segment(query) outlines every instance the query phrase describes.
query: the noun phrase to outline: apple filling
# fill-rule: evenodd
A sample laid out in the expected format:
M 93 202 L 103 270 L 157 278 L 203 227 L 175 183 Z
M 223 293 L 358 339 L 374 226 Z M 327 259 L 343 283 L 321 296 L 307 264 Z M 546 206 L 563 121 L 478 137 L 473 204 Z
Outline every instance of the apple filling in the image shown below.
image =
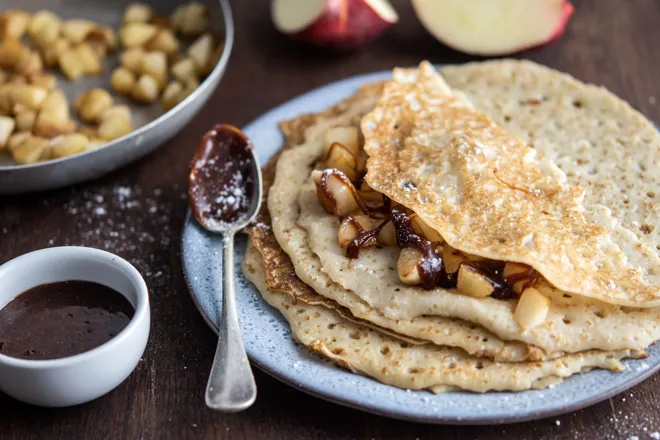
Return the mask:
M 336 127 L 329 130 L 324 140 L 322 160 L 318 168 L 312 172 L 318 198 L 325 210 L 341 219 L 336 238 L 349 258 L 357 258 L 361 249 L 380 246 L 398 246 L 401 250 L 397 264 L 397 270 L 400 281 L 407 285 L 418 285 L 429 290 L 438 287 L 456 289 L 459 293 L 477 298 L 518 299 L 514 316 L 521 328 L 531 328 L 543 322 L 549 310 L 549 299 L 533 287 L 541 277 L 531 266 L 518 263 L 497 261 L 459 251 L 445 242 L 441 235 L 414 212 L 392 201 L 371 188 L 363 180 L 366 159 L 361 147 L 358 129 L 354 127 Z

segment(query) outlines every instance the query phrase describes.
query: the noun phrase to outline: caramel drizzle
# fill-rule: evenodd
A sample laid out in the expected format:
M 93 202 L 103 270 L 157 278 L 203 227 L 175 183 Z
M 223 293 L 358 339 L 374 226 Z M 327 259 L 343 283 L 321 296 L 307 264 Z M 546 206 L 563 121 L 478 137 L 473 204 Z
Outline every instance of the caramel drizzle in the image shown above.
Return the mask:
M 327 169 L 322 172 L 320 182 L 317 186 L 317 195 L 322 204 L 327 211 L 339 216 L 336 205 L 336 201 L 329 189 L 328 184 L 328 179 L 332 176 L 337 178 L 350 189 L 351 193 L 359 208 L 366 214 L 373 218 L 381 218 L 387 213 L 386 206 L 380 207 L 371 207 L 363 200 L 355 186 L 342 171 L 335 169 Z
M 505 282 L 512 287 L 516 285 L 517 283 L 524 282 L 522 286 L 520 291 L 522 292 L 526 289 L 535 285 L 539 279 L 540 275 L 533 267 L 529 266 L 526 271 L 512 274 L 505 278 L 504 279 Z
M 385 220 L 375 228 L 369 231 L 365 231 L 356 219 L 352 216 L 348 216 L 346 219 L 358 230 L 358 234 L 349 244 L 346 251 L 347 256 L 352 259 L 358 258 L 361 247 L 362 248 L 372 247 L 377 245 L 377 238 L 380 232 L 386 224 L 390 221 L 389 218 Z
M 461 266 L 466 265 L 481 274 L 491 285 L 494 289 L 490 296 L 497 299 L 510 299 L 518 296 L 511 286 L 520 281 L 527 280 L 522 290 L 532 285 L 538 280 L 538 273 L 532 268 L 523 273 L 513 274 L 506 279 L 502 277 L 502 262 L 493 262 L 500 267 L 492 268 L 485 264 L 474 262 L 461 262 L 457 271 L 453 273 L 448 273 L 441 255 L 435 248 L 434 243 L 414 232 L 408 214 L 402 209 L 391 206 L 391 200 L 383 194 L 383 207 L 371 207 L 364 202 L 354 185 L 343 172 L 335 169 L 328 169 L 323 171 L 320 182 L 317 186 L 317 196 L 326 210 L 338 216 L 336 201 L 329 190 L 327 179 L 331 176 L 339 178 L 343 184 L 348 186 L 359 208 L 366 214 L 375 219 L 385 218 L 376 228 L 366 231 L 354 216 L 349 215 L 345 219 L 357 230 L 358 234 L 349 244 L 346 251 L 347 257 L 354 259 L 359 257 L 360 248 L 376 247 L 378 235 L 388 222 L 392 221 L 395 231 L 398 248 L 412 247 L 418 249 L 422 254 L 418 267 L 423 288 L 428 289 L 439 287 L 448 289 L 456 288 L 458 275 Z M 526 191 L 512 186 L 498 178 L 494 170 L 496 177 L 503 183 L 515 189 Z

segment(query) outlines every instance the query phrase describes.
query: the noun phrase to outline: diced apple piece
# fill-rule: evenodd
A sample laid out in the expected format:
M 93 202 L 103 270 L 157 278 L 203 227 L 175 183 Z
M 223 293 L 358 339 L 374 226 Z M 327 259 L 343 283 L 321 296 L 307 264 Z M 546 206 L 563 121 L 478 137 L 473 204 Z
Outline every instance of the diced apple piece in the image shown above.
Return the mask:
M 124 12 L 123 21 L 125 23 L 131 23 L 135 22 L 140 23 L 144 23 L 149 22 L 153 14 L 153 10 L 149 5 L 142 3 L 133 3 L 128 5 Z
M 133 131 L 132 121 L 119 114 L 120 115 L 114 115 L 103 120 L 99 126 L 98 131 L 99 137 L 108 141 L 114 140 L 127 134 Z
M 331 146 L 335 143 L 339 143 L 341 144 L 356 155 L 360 152 L 359 141 L 359 132 L 357 127 L 351 126 L 338 126 L 329 128 L 325 134 L 323 144 L 322 157 L 327 157 Z
M 48 90 L 42 87 L 24 84 L 17 84 L 15 85 L 6 85 L 9 89 L 9 94 L 11 101 L 15 104 L 20 104 L 34 110 L 38 110 L 48 95 Z
M 28 110 L 19 112 L 15 115 L 16 127 L 17 131 L 28 131 L 28 132 L 32 131 L 34 125 L 37 117 L 37 112 L 33 110 Z
M 16 132 L 9 136 L 6 146 L 11 152 L 17 148 L 24 142 L 33 136 L 30 132 Z
M 179 41 L 171 30 L 166 28 L 164 29 L 160 29 L 156 35 L 150 40 L 148 42 L 146 46 L 147 49 L 153 51 L 160 51 L 165 53 L 169 55 L 176 53 L 179 49 Z
M 69 80 L 75 80 L 83 76 L 85 72 L 85 67 L 80 61 L 77 52 L 74 48 L 70 48 L 63 51 L 60 55 L 58 61 L 60 69 Z
M 197 79 L 197 72 L 195 63 L 193 59 L 188 57 L 186 57 L 181 59 L 172 65 L 171 70 L 172 75 L 179 81 L 183 83 L 187 82 L 191 79 Z
M 148 41 L 154 37 L 159 28 L 154 25 L 146 23 L 138 23 L 134 22 L 127 24 L 120 29 L 119 35 L 122 45 L 127 48 L 132 48 L 144 46 Z
M 458 271 L 460 266 L 466 259 L 462 253 L 445 243 L 442 254 L 445 270 L 448 274 L 452 274 Z
M 54 43 L 60 37 L 61 19 L 51 11 L 44 10 L 40 10 L 33 15 L 27 30 L 28 35 L 37 46 L 42 47 L 46 47 Z
M 544 322 L 550 309 L 550 300 L 536 289 L 534 288 L 527 288 L 520 297 L 514 313 L 514 320 L 524 329 L 529 329 L 538 326 Z
M 390 221 L 383 226 L 380 231 L 377 237 L 377 241 L 381 244 L 387 246 L 394 246 L 397 244 L 396 237 L 396 232 L 393 223 Z
M 458 271 L 457 284 L 457 289 L 462 293 L 466 295 L 478 298 L 484 298 L 489 296 L 494 292 L 494 287 L 486 275 L 468 264 L 461 264 Z
M 170 17 L 171 25 L 175 31 L 180 33 L 185 36 L 190 37 L 194 37 L 202 34 L 208 27 L 208 16 L 206 6 L 198 2 L 193 2 L 177 7 Z
M 440 234 L 429 226 L 426 222 L 421 219 L 417 214 L 414 213 L 409 216 L 410 220 L 411 226 L 414 232 L 430 241 L 443 243 L 445 241 Z
M 12 39 L 6 39 L 0 42 L 0 68 L 5 68 L 11 70 L 16 70 L 19 64 L 25 63 L 30 57 L 32 53 L 28 47 L 19 41 Z
M 13 159 L 19 164 L 32 164 L 44 159 L 48 156 L 49 145 L 49 141 L 46 139 L 30 135 L 16 147 L 12 151 Z
M 348 0 L 338 1 L 316 0 L 272 0 L 271 5 L 272 18 L 276 28 L 282 33 L 311 44 L 336 49 L 344 49 L 353 48 L 371 42 L 381 35 L 394 23 L 398 21 L 398 16 L 387 0 Z
M 355 215 L 357 216 L 348 217 L 342 220 L 338 229 L 338 240 L 341 247 L 346 248 L 358 235 L 361 231 L 370 231 L 373 227 L 370 217 L 366 215 Z
M 338 170 L 332 170 L 333 172 L 328 175 L 326 179 L 327 189 L 329 196 L 325 194 L 320 184 L 317 184 L 317 194 L 324 196 L 320 200 L 326 210 L 332 214 L 342 216 L 353 213 L 359 210 L 359 206 L 356 201 L 351 188 L 352 185 L 337 176 Z
M 210 33 L 206 33 L 198 38 L 188 49 L 187 54 L 195 63 L 196 71 L 201 74 L 205 69 L 212 55 L 214 46 L 214 38 Z
M 43 104 L 40 111 L 35 125 L 34 132 L 37 136 L 52 137 L 72 133 L 75 129 L 75 124 L 70 118 L 68 102 L 64 93 L 57 89 L 50 92 Z
M 350 181 L 355 181 L 357 174 L 357 161 L 355 155 L 340 143 L 334 143 L 330 149 L 324 162 L 325 168 L 332 168 L 340 170 L 348 177 Z
M 14 130 L 16 124 L 13 118 L 5 116 L 0 116 L 0 151 L 6 148 L 8 141 Z
M 149 75 L 155 79 L 160 89 L 164 88 L 167 83 L 168 76 L 167 61 L 167 55 L 163 52 L 154 51 L 145 53 L 141 67 L 141 73 Z
M 127 69 L 132 72 L 136 74 L 140 74 L 141 70 L 142 62 L 144 58 L 145 52 L 142 48 L 135 48 L 124 51 L 120 56 L 120 64 Z
M 224 50 L 224 44 L 222 43 L 217 45 L 207 63 L 205 68 L 200 71 L 201 75 L 205 76 L 211 73 L 211 72 L 215 67 L 219 61 L 221 57 Z
M 117 46 L 117 37 L 112 28 L 108 26 L 97 26 L 88 33 L 84 41 L 90 44 L 97 54 L 102 57 L 109 51 L 114 51 Z
M 97 25 L 92 21 L 81 19 L 71 19 L 63 22 L 60 31 L 63 37 L 64 37 L 74 44 L 80 44 L 86 39 L 89 34 Z
M 512 279 L 516 279 L 516 275 L 520 276 L 521 274 L 525 274 L 530 272 L 530 267 L 524 264 L 511 262 L 507 262 L 503 270 L 503 278 L 511 287 L 516 293 L 520 294 L 524 285 L 530 280 L 525 278 L 515 282 L 511 285 L 510 279 L 513 275 Z
M 11 39 L 20 40 L 25 33 L 31 19 L 30 13 L 21 9 L 7 9 L 0 16 L 0 39 Z
M 136 81 L 136 77 L 134 73 L 124 67 L 119 67 L 114 70 L 111 76 L 111 86 L 115 92 L 121 95 L 129 95 L 135 85 Z
M 22 75 L 33 75 L 41 73 L 43 70 L 43 62 L 38 52 L 30 52 L 28 56 L 18 61 L 14 67 L 14 71 Z
M 89 142 L 87 136 L 79 133 L 70 133 L 72 134 L 63 135 L 51 140 L 50 157 L 55 159 L 68 156 L 74 155 L 86 150 Z
M 161 104 L 165 110 L 169 110 L 175 106 L 181 101 L 181 97 L 184 91 L 183 87 L 180 82 L 175 81 L 171 81 L 165 89 L 162 96 L 161 100 Z
M 81 120 L 89 122 L 97 122 L 104 111 L 113 106 L 113 98 L 106 90 L 99 88 L 94 88 L 89 90 L 88 90 L 79 96 L 74 103 L 74 107 L 76 109 Z
M 422 258 L 422 253 L 418 250 L 414 248 L 409 248 L 407 247 L 402 249 L 397 262 L 397 270 L 399 278 L 404 284 L 411 285 L 417 285 L 421 283 L 421 275 L 419 269 L 419 264 Z
M 78 59 L 78 63 L 82 66 L 84 75 L 93 76 L 98 76 L 101 72 L 101 60 L 99 56 L 92 48 L 88 43 L 83 43 L 76 46 L 75 51 Z
M 71 45 L 69 41 L 63 38 L 58 38 L 57 40 L 47 47 L 41 49 L 44 63 L 48 67 L 53 67 L 57 65 L 60 57 Z
M 135 101 L 142 103 L 152 103 L 158 98 L 159 86 L 158 82 L 151 76 L 147 74 L 144 74 L 140 76 L 132 93 L 131 96 Z
M 442 0 L 412 0 L 416 14 L 428 32 L 441 42 L 459 51 L 475 55 L 496 56 L 508 54 L 551 42 L 562 35 L 567 22 L 573 11 L 573 7 L 567 0 Z
M 37 74 L 29 76 L 29 83 L 33 85 L 45 88 L 49 90 L 55 89 L 57 86 L 57 79 L 54 75 L 50 74 L 46 74 L 40 73 L 42 74 Z
M 127 105 L 115 105 L 105 110 L 101 115 L 100 120 L 102 121 L 109 118 L 116 117 L 121 117 L 125 119 L 131 120 L 132 116 L 130 109 Z

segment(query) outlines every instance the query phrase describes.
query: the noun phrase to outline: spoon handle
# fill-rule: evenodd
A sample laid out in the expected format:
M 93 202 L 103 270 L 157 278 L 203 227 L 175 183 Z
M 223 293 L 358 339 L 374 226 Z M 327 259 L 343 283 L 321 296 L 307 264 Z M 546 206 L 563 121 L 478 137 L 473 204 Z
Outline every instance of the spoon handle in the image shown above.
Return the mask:
M 233 231 L 223 234 L 223 296 L 222 317 L 219 324 L 219 338 L 215 356 L 206 391 L 205 401 L 207 406 L 213 409 L 226 412 L 234 412 L 243 410 L 249 407 L 256 400 L 256 385 L 242 341 L 238 320 L 235 295 L 234 272 L 234 234 Z

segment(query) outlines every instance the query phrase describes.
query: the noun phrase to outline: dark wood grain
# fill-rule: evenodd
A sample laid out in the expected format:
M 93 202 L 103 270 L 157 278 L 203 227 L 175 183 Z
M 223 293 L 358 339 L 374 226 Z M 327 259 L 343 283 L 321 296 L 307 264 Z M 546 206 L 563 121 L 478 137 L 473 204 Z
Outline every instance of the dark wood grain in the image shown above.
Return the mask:
M 386 69 L 396 65 L 412 65 L 425 58 L 437 63 L 460 63 L 471 59 L 436 43 L 418 24 L 407 0 L 394 1 L 402 20 L 384 38 L 361 51 L 342 55 L 322 53 L 294 43 L 275 32 L 269 20 L 268 1 L 234 0 L 237 40 L 225 78 L 204 110 L 176 138 L 143 160 L 98 180 L 67 189 L 32 195 L 0 198 L 0 263 L 35 249 L 60 245 L 85 245 L 107 249 L 133 262 L 145 276 L 151 292 L 153 315 L 151 338 L 143 359 L 129 379 L 109 395 L 82 406 L 65 409 L 43 409 L 21 404 L 0 393 L 0 440 L 37 439 L 294 439 L 431 438 L 454 439 L 607 439 L 650 438 L 650 433 L 660 431 L 660 377 L 656 376 L 624 394 L 574 414 L 533 422 L 494 427 L 461 427 L 421 425 L 390 420 L 334 405 L 298 392 L 257 371 L 258 402 L 246 412 L 230 415 L 218 414 L 204 408 L 203 393 L 215 345 L 215 337 L 201 319 L 189 298 L 181 271 L 179 238 L 186 208 L 185 187 L 188 162 L 202 133 L 218 121 L 242 126 L 265 111 L 305 91 L 354 74 Z M 576 0 L 576 12 L 563 38 L 553 44 L 520 55 L 611 89 L 656 122 L 660 122 L 660 108 L 654 101 L 660 98 L 660 0 Z

